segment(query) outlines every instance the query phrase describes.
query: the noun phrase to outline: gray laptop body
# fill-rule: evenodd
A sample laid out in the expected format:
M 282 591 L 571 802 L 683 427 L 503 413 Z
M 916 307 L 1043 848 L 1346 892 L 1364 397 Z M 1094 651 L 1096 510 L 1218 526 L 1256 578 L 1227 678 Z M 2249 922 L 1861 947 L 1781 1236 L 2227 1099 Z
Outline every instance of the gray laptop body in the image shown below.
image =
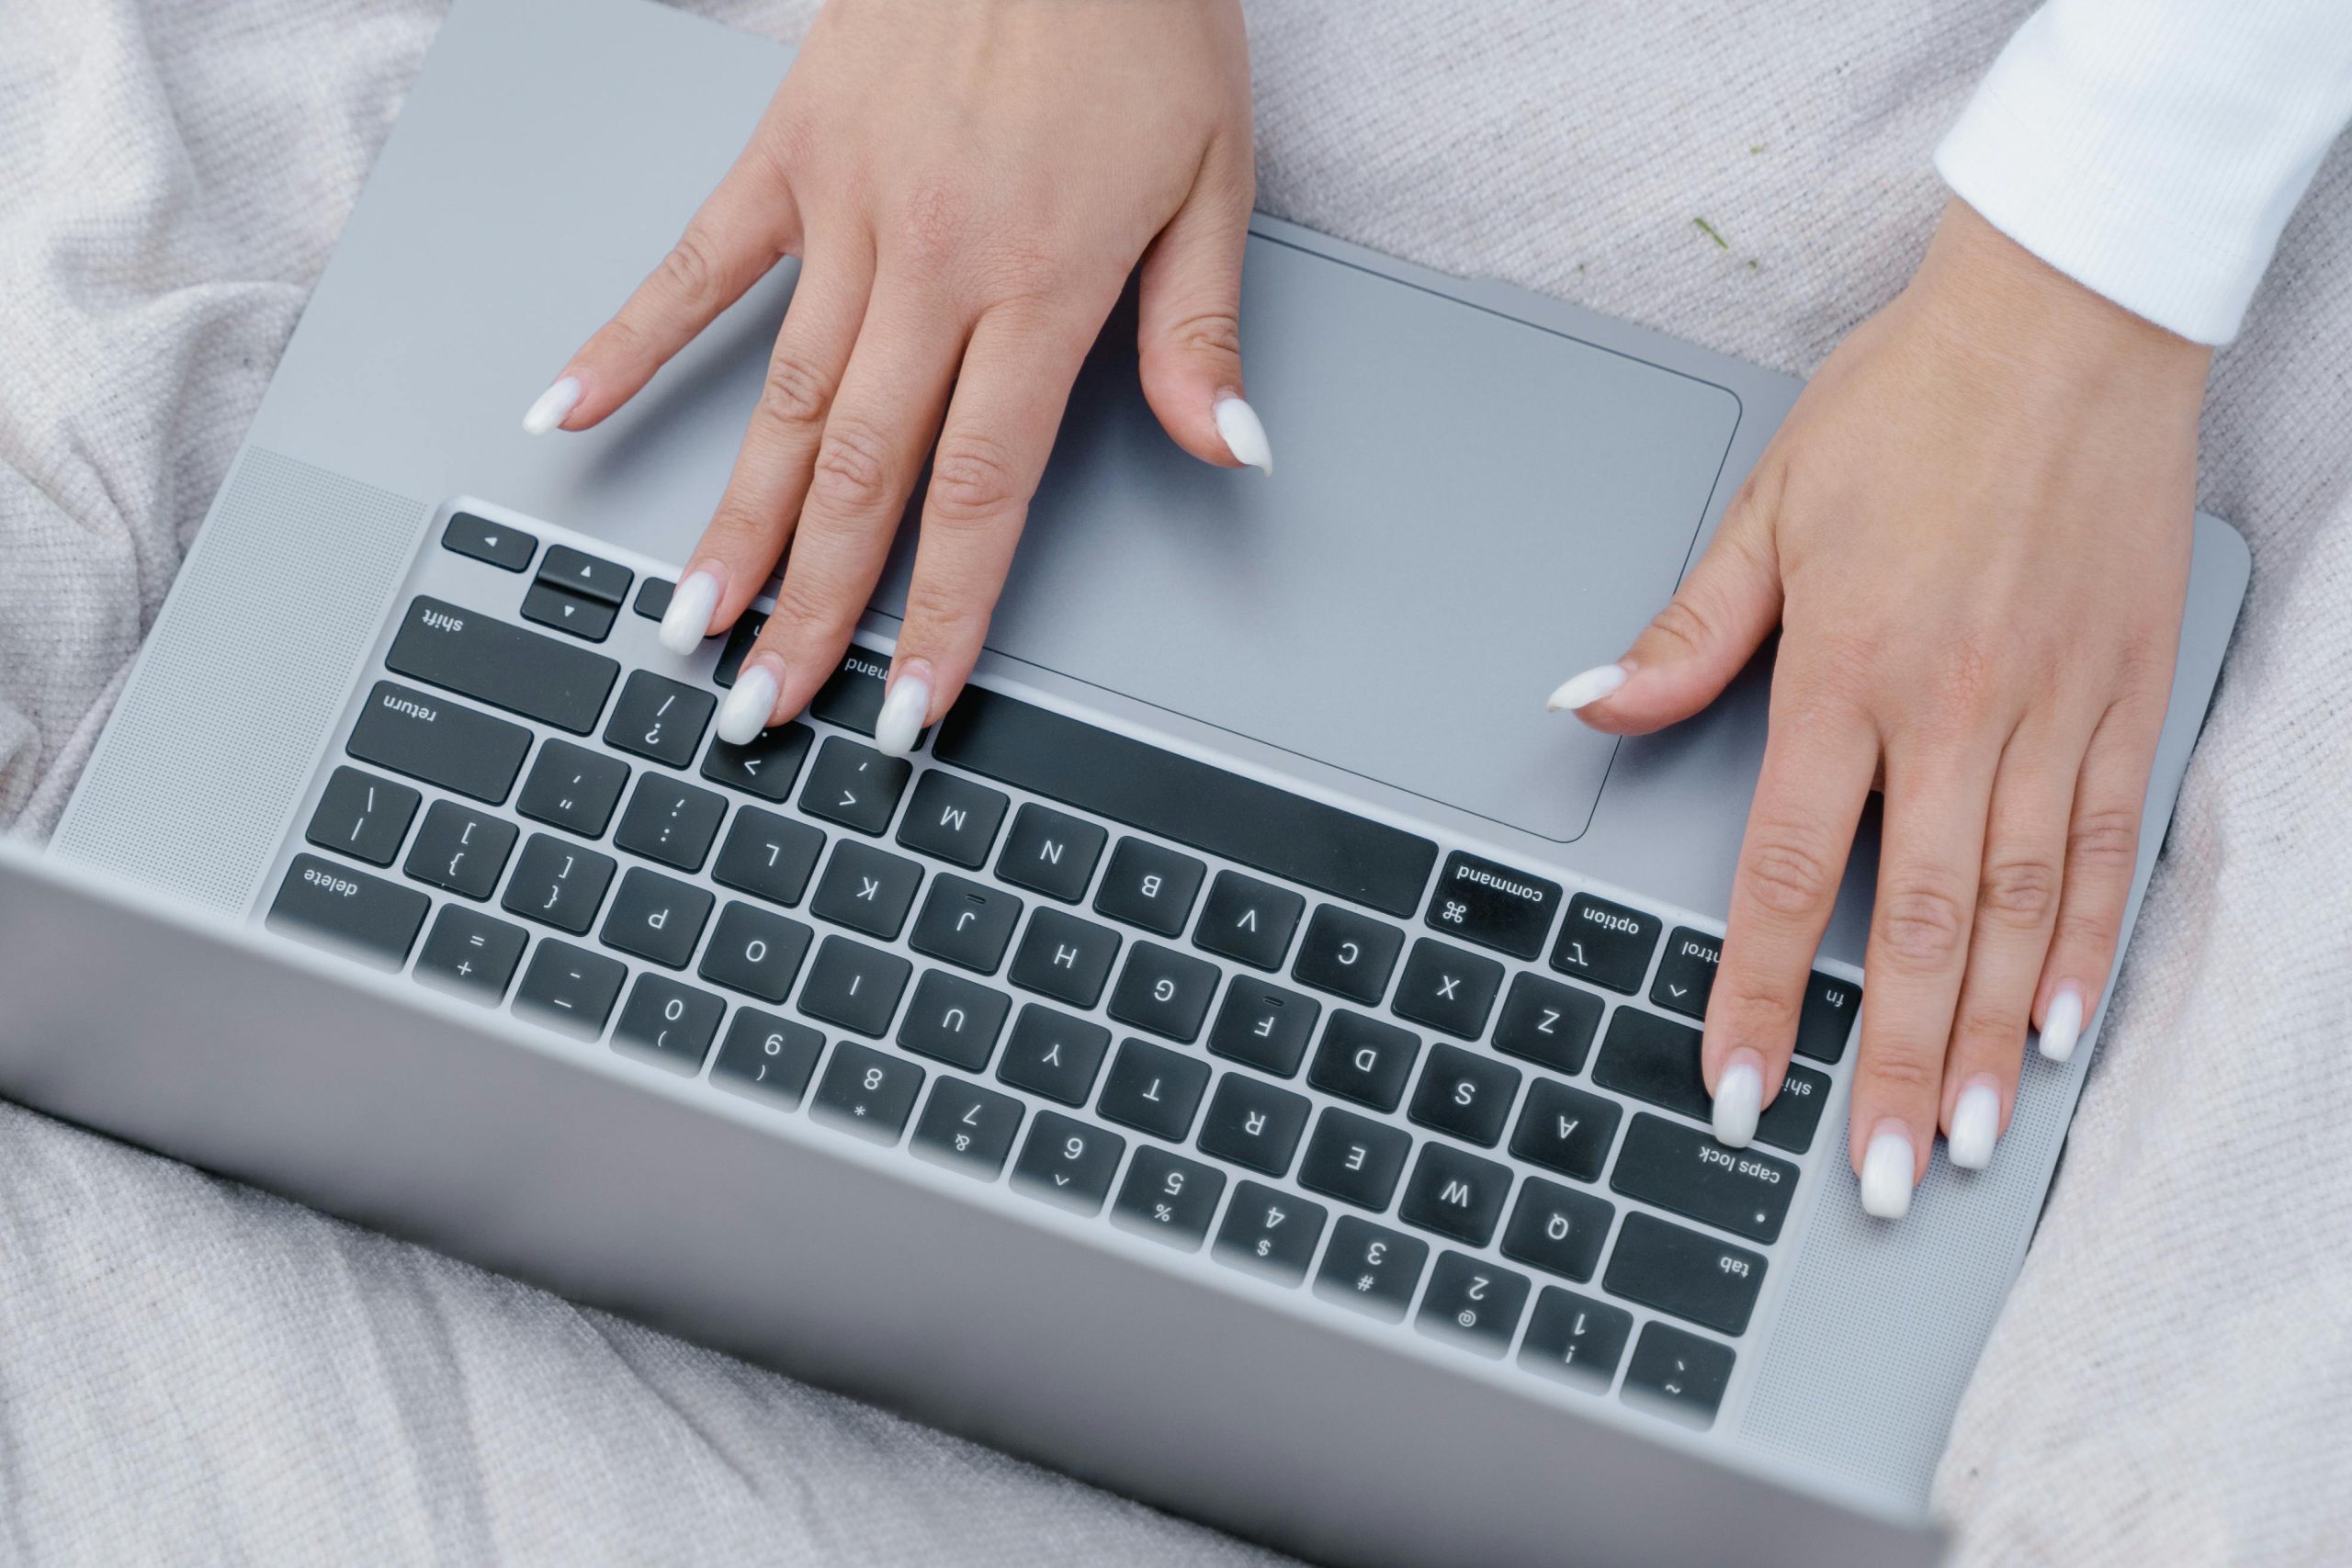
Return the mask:
M 1935 1165 L 1900 1225 L 1866 1220 L 1843 1152 L 1850 1007 L 1751 1175 L 1776 1189 L 1747 1213 L 1639 1176 L 1634 1144 L 1710 1156 L 1686 1089 L 1648 1070 L 1694 1037 L 1687 982 L 1719 923 L 1764 731 L 1763 672 L 1674 732 L 1621 744 L 1542 711 L 1555 680 L 1616 655 L 1674 587 L 1797 392 L 1794 381 L 1498 284 L 1442 276 L 1264 218 L 1252 226 L 1243 314 L 1251 394 L 1283 457 L 1273 478 L 1207 469 L 1170 446 L 1135 392 L 1131 321 L 1116 318 L 1080 382 L 970 700 L 935 733 L 912 781 L 963 779 L 1014 818 L 1070 818 L 1200 868 L 1206 909 L 1190 928 L 1108 914 L 1117 864 L 1071 893 L 917 843 L 916 813 L 861 819 L 861 670 L 889 646 L 905 586 L 904 539 L 831 702 L 812 715 L 791 791 L 706 750 L 662 758 L 605 716 L 639 675 L 709 691 L 723 649 L 666 655 L 634 595 L 674 574 L 723 484 L 792 276 L 771 278 L 597 433 L 529 440 L 518 412 L 660 254 L 736 152 L 786 66 L 786 51 L 637 0 L 458 0 L 47 852 L 0 848 L 0 1089 L 29 1104 L 820 1382 L 1245 1535 L 1331 1562 L 1929 1562 L 1939 1552 L 1926 1493 L 1954 1409 L 2024 1254 L 2088 1062 L 2028 1060 L 2012 1127 L 1985 1173 Z M 1170 1025 L 1122 980 L 1085 998 L 993 964 L 944 963 L 913 921 L 877 929 L 825 908 L 833 859 L 878 852 L 913 864 L 934 901 L 955 888 L 1114 933 L 1123 963 L 1215 976 L 1224 1003 L 1272 987 L 1322 1018 L 1290 1066 L 1247 1063 L 1216 1013 Z M 568 1032 L 517 1016 L 518 1000 L 419 985 L 430 932 L 373 966 L 288 937 L 286 914 L 348 895 L 480 934 L 511 927 L 554 964 L 627 972 L 619 1021 Z M 616 799 L 618 827 L 559 819 L 571 804 L 462 782 L 508 739 L 534 757 L 608 753 L 639 790 L 721 802 L 732 838 L 685 863 Z M 2135 911 L 2245 589 L 2244 544 L 2200 517 L 2179 667 L 2149 799 Z M 1303 1182 L 1316 1146 L 1261 1164 L 1209 1142 L 1228 1092 L 1248 1117 L 1309 1115 L 1414 1149 L 1400 1197 L 1353 1201 Z M 481 695 L 511 674 L 435 677 L 420 649 L 452 619 L 616 667 L 585 723 Z M 1340 1032 L 1519 1100 L 1490 1134 L 1343 1082 Z M 933 974 L 1003 998 L 1002 1054 L 959 1065 L 909 1043 Z M 1402 933 L 1402 976 L 1361 998 L 1303 976 L 1322 919 Z M 707 946 L 654 961 L 609 942 L 633 881 L 719 912 Z M 730 918 L 808 933 L 807 988 L 769 998 L 716 967 Z M 1130 1053 L 1214 1089 L 1195 1130 L 1152 1130 L 1109 1109 Z M 521 845 L 499 890 L 440 886 L 424 844 L 442 813 Z M 546 857 L 615 868 L 605 923 L 561 926 L 520 890 Z M 1823 996 L 1854 998 L 1876 854 L 1865 842 L 1818 964 Z M 1269 959 L 1209 936 L 1225 889 L 1313 917 Z M 600 637 L 543 615 L 548 603 L 604 613 L 548 578 L 570 548 L 630 582 Z M 1012 1062 L 1032 1023 L 1117 1059 L 1074 1095 Z M 1414 1214 L 1437 1161 L 1510 1187 L 1487 1224 Z M 383 854 L 330 842 L 322 827 L 368 787 L 413 809 Z M 1495 987 L 1487 1021 L 1460 1027 L 1407 998 L 1423 962 Z M 407 777 L 383 735 L 448 720 L 490 737 L 478 751 Z M 691 992 L 728 1010 L 683 1060 L 654 1015 L 627 1049 L 630 1007 Z M 865 1022 L 814 989 L 834 964 L 913 984 L 914 1000 Z M 828 853 L 806 898 L 736 864 L 757 830 Z M 944 1122 L 951 1093 L 1018 1120 L 989 1169 Z M 1535 938 L 1476 932 L 1498 892 L 1464 864 L 1538 890 Z M 1630 977 L 1610 982 L 1575 944 L 1580 918 L 1602 939 L 1651 920 Z M 1565 1105 L 1606 1116 L 1589 1170 L 1540 1145 Z M 1102 758 L 1182 783 L 1152 795 L 1108 764 L 1076 783 L 1055 736 L 1083 734 Z M 1570 1051 L 1532 1038 L 1547 998 L 1589 1026 Z M 529 570 L 481 559 L 523 539 Z

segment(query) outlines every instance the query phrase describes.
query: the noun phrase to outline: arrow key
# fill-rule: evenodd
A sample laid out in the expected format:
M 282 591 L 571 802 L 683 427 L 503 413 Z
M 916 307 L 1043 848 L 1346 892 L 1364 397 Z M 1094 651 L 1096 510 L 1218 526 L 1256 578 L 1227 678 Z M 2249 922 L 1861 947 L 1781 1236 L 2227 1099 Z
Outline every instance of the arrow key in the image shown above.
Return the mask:
M 548 581 L 543 575 L 526 592 L 520 611 L 525 618 L 592 642 L 601 642 L 608 637 L 617 613 L 617 606 L 581 596 Z

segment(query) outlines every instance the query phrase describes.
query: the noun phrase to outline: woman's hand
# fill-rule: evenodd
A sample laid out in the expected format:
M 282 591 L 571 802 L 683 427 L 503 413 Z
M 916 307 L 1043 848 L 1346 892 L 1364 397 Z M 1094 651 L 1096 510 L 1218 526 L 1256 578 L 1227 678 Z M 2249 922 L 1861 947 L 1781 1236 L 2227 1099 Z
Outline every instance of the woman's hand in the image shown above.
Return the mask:
M 661 637 L 680 652 L 734 624 L 792 546 L 777 604 L 718 717 L 718 734 L 739 743 L 798 712 L 837 666 L 869 598 L 926 455 L 937 442 L 910 590 L 876 742 L 901 752 L 953 702 L 971 670 L 1081 360 L 1140 259 L 1140 375 L 1146 397 L 1176 443 L 1207 463 L 1272 467 L 1264 432 L 1240 395 L 1238 281 L 1254 186 L 1247 44 L 1238 0 L 1014 0 L 982 6 L 918 0 L 833 0 L 820 14 L 748 147 L 657 270 L 574 357 L 526 418 L 526 430 L 588 429 L 636 395 L 662 365 L 786 255 L 801 258 L 801 274 L 728 489 L 677 586 Z
M 1942 1126 L 1955 1165 L 1984 1167 L 2011 1112 L 2030 1019 L 2049 1057 L 2068 1055 L 2109 971 L 2134 868 L 2143 795 L 2169 694 L 2190 557 L 2198 422 L 2210 351 L 2140 320 L 2048 267 L 1955 200 L 1912 285 L 1827 358 L 1734 502 L 1709 550 L 1621 663 L 1576 677 L 1554 699 L 1606 732 L 1644 733 L 1689 716 L 1713 698 L 1777 626 L 1784 628 L 1772 682 L 1770 740 L 1746 834 L 1706 1022 L 1703 1060 L 1719 1138 L 1743 1145 L 1783 1079 L 1809 972 L 1874 774 L 1886 799 L 1849 1145 L 1869 1213 L 1900 1218 Z

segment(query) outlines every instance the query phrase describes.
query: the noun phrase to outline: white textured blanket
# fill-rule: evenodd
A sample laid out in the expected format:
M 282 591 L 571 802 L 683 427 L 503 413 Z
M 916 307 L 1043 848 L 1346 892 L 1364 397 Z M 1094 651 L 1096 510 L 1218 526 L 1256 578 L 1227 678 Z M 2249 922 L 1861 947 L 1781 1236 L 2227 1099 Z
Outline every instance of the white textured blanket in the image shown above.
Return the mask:
M 2255 588 L 2041 1236 L 1962 1416 L 1939 1490 L 1972 1562 L 2352 1561 L 2352 159 L 2334 159 L 2295 224 L 2245 340 L 2222 357 L 2204 432 L 2203 500 L 2253 539 Z M 854 1563 L 1239 1563 L 1250 1550 L 822 1393 L 24 1112 L 0 1106 L 0 1556 L 41 1561 L 750 1560 Z M 46 831 L 225 466 L 438 19 L 436 0 L 11 0 L 0 9 L 0 820 Z M 1313 226 L 1442 268 L 1496 275 L 1777 367 L 1806 370 L 1906 276 L 1940 203 L 1928 153 L 2023 7 L 2017 0 L 1515 0 L 1510 4 L 1261 0 L 1253 9 L 1263 206 Z M 704 7 L 789 37 L 811 6 L 736 0 Z

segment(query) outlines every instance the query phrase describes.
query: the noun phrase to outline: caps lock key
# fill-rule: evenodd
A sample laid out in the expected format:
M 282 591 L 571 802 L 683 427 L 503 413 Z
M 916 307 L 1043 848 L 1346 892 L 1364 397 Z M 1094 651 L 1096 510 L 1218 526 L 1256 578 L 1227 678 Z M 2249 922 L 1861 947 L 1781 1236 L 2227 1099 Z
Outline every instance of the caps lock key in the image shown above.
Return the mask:
M 1561 886 L 1457 851 L 1447 859 L 1433 893 L 1426 918 L 1428 926 L 1519 958 L 1536 958 L 1564 897 Z

